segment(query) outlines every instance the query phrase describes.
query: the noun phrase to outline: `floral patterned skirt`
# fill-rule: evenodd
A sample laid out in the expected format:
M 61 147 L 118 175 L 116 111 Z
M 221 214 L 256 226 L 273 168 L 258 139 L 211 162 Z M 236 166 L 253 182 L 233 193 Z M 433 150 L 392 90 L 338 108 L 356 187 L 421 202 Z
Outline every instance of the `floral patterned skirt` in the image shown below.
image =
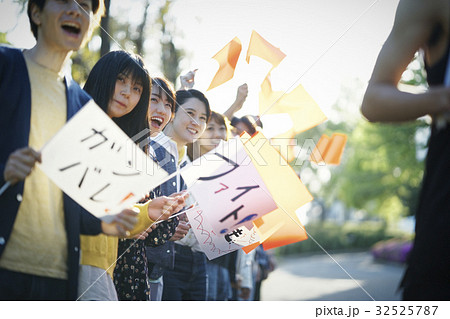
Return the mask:
M 119 301 L 150 301 L 150 285 L 147 276 L 147 260 L 145 252 L 145 243 L 143 240 L 125 239 L 119 239 L 118 252 L 118 258 L 114 272 L 114 281 Z

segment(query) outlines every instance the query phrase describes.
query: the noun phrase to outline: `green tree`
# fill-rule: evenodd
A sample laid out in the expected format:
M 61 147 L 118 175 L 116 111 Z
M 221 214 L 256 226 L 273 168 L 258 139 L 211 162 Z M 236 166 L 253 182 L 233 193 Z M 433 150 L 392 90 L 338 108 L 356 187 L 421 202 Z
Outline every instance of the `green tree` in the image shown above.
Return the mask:
M 109 29 L 110 19 L 110 10 L 111 0 L 105 0 L 104 2 L 105 8 L 105 12 L 100 24 L 100 35 L 101 41 L 100 56 L 104 55 L 110 51 L 110 37 L 109 33 L 110 27 Z
M 82 85 L 84 84 L 91 70 L 100 57 L 100 51 L 91 51 L 88 46 L 87 46 L 73 53 L 71 58 L 72 60 L 72 75 L 73 79 Z M 98 34 L 98 31 L 95 32 Z
M 147 22 L 148 12 L 150 5 L 150 1 L 146 0 L 144 4 L 144 10 L 143 17 L 141 22 L 137 27 L 137 36 L 134 41 L 136 45 L 136 53 L 137 53 L 143 56 L 144 52 L 145 30 Z
M 120 1 L 105 0 L 105 13 L 101 20 L 100 27 L 94 32 L 93 39 L 88 46 L 73 54 L 72 59 L 72 72 L 74 79 L 80 83 L 84 83 L 90 71 L 98 59 L 112 49 L 122 49 L 145 56 L 145 44 L 149 25 L 160 30 L 158 34 L 160 50 L 161 68 L 162 72 L 171 82 L 175 83 L 180 73 L 179 65 L 180 61 L 184 55 L 184 51 L 175 45 L 176 31 L 176 27 L 170 15 L 170 8 L 173 1 L 168 0 L 156 1 L 145 0 L 133 1 L 134 8 L 138 6 L 142 16 L 135 19 L 128 19 L 126 15 L 121 13 L 115 16 L 111 15 L 111 7 L 118 4 L 121 9 L 128 10 Z M 24 12 L 26 8 L 27 0 L 12 0 Z M 0 35 L 0 42 L 6 42 L 6 35 Z M 96 44 L 101 43 L 98 47 L 91 45 L 94 41 Z
M 85 82 L 90 71 L 100 57 L 107 53 L 111 50 L 111 43 L 115 44 L 115 49 L 122 49 L 143 55 L 144 51 L 143 47 L 145 36 L 145 28 L 147 21 L 147 13 L 150 2 L 147 0 L 143 3 L 144 14 L 138 25 L 128 21 L 122 21 L 110 15 L 111 0 L 105 0 L 105 12 L 99 27 L 94 31 L 93 38 L 100 39 L 101 43 L 99 50 L 96 48 L 93 50 L 88 46 L 80 50 L 72 56 L 73 63 L 72 72 L 74 79 L 81 83 Z
M 175 84 L 177 79 L 180 74 L 179 64 L 181 60 L 184 55 L 184 50 L 175 47 L 174 40 L 175 27 L 173 23 L 170 18 L 169 11 L 172 1 L 166 0 L 159 10 L 159 16 L 157 20 L 161 27 L 162 36 L 160 41 L 161 47 L 161 66 L 164 74 L 167 79 L 171 82 Z
M 349 139 L 346 152 L 346 163 L 335 172 L 329 184 L 324 188 L 329 190 L 331 186 L 335 190 L 336 196 L 348 206 L 364 210 L 372 214 L 380 216 L 389 221 L 394 220 L 399 216 L 410 215 L 415 211 L 418 193 L 423 173 L 423 163 L 417 155 L 425 146 L 418 143 L 415 138 L 417 131 L 427 126 L 423 120 L 399 125 L 387 124 L 374 124 L 361 121 L 353 131 Z

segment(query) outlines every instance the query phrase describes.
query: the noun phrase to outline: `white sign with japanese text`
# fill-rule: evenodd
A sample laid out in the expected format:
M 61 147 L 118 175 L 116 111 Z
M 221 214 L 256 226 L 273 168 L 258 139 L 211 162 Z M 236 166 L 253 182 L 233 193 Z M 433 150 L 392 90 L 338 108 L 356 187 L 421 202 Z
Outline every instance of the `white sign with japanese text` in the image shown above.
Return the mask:
M 98 217 L 116 214 L 140 200 L 145 194 L 158 185 L 168 174 L 148 156 L 91 100 L 76 114 L 66 124 L 42 149 L 42 162 L 39 166 L 49 178 L 70 197 L 92 214 Z
M 241 141 L 236 138 L 219 145 L 216 149 L 199 158 L 181 170 L 182 176 L 191 192 L 208 218 L 212 228 L 217 234 L 226 234 L 241 226 L 245 226 L 249 229 L 253 228 L 252 220 L 264 215 L 278 208 L 270 193 L 246 152 Z

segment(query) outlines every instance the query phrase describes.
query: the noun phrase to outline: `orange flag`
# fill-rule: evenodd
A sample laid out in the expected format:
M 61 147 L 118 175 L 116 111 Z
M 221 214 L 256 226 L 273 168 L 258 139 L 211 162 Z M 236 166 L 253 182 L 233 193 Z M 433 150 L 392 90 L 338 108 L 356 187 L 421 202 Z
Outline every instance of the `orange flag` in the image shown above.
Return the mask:
M 286 224 L 284 220 L 279 220 L 271 221 L 267 223 L 264 223 L 264 221 L 260 219 L 258 219 L 254 221 L 254 227 L 256 227 L 256 231 L 260 237 L 260 241 L 254 243 L 248 246 L 243 247 L 244 252 L 248 254 L 250 252 L 260 245 L 261 243 L 265 242 L 265 241 L 282 227 Z M 276 219 L 276 217 L 278 216 L 274 215 Z
M 308 238 L 306 231 L 304 227 L 299 220 L 295 214 L 295 217 L 290 214 L 287 214 L 285 210 L 280 208 L 272 212 L 261 217 L 262 222 L 266 224 L 270 224 L 276 222 L 283 223 L 279 230 L 278 230 L 262 243 L 264 250 L 266 250 L 286 245 L 305 240 Z M 264 224 L 258 228 L 262 232 L 264 229 Z
M 347 139 L 347 135 L 340 133 L 333 133 L 331 138 L 324 134 L 321 137 L 316 145 L 315 149 L 311 152 L 310 159 L 311 162 L 319 163 L 322 162 L 329 165 L 339 165 Z
M 212 57 L 219 63 L 219 69 L 215 75 L 208 89 L 209 90 L 214 88 L 224 83 L 233 78 L 236 66 L 242 47 L 241 41 L 236 37 L 229 42 L 226 46 Z
M 284 93 L 283 91 L 273 91 L 271 85 L 269 76 L 267 76 L 261 85 L 261 90 L 259 96 L 259 115 L 270 114 L 285 113 L 289 114 L 293 123 L 293 133 L 298 134 L 318 125 L 326 120 L 327 118 L 320 108 L 310 95 L 305 90 L 301 84 L 288 93 Z
M 248 154 L 278 207 L 279 208 L 255 220 L 254 224 L 258 229 L 264 249 L 274 248 L 307 239 L 306 233 L 295 212 L 298 208 L 311 201 L 313 198 L 297 175 L 282 156 L 272 147 L 262 133 L 258 132 L 249 140 L 244 145 Z
M 287 56 L 282 51 L 271 44 L 263 38 L 257 32 L 253 30 L 251 36 L 247 53 L 246 60 L 249 64 L 250 56 L 253 55 L 257 56 L 267 61 L 272 64 L 272 68 L 274 68 L 280 64 L 280 62 Z

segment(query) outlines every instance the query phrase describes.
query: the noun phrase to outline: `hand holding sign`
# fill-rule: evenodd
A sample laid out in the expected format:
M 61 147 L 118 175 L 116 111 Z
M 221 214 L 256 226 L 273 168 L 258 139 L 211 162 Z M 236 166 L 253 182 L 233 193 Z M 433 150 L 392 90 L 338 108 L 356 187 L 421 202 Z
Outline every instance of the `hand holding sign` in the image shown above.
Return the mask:
M 36 151 L 30 147 L 26 147 L 17 150 L 10 155 L 6 163 L 4 171 L 4 180 L 10 184 L 13 185 L 18 182 L 24 180 L 31 172 L 36 162 L 41 162 L 41 153 Z
M 113 217 L 112 221 L 102 221 L 101 225 L 103 233 L 107 235 L 121 237 L 126 237 L 130 235 L 129 231 L 133 229 L 135 224 L 137 223 L 137 215 L 139 212 L 139 210 L 134 208 L 135 209 L 125 209 L 121 212 Z
M 186 191 L 185 193 L 177 193 L 170 196 L 164 196 L 156 197 L 148 207 L 148 214 L 149 218 L 155 221 L 166 220 L 170 218 L 173 215 L 179 212 L 185 205 L 185 201 L 189 195 Z

